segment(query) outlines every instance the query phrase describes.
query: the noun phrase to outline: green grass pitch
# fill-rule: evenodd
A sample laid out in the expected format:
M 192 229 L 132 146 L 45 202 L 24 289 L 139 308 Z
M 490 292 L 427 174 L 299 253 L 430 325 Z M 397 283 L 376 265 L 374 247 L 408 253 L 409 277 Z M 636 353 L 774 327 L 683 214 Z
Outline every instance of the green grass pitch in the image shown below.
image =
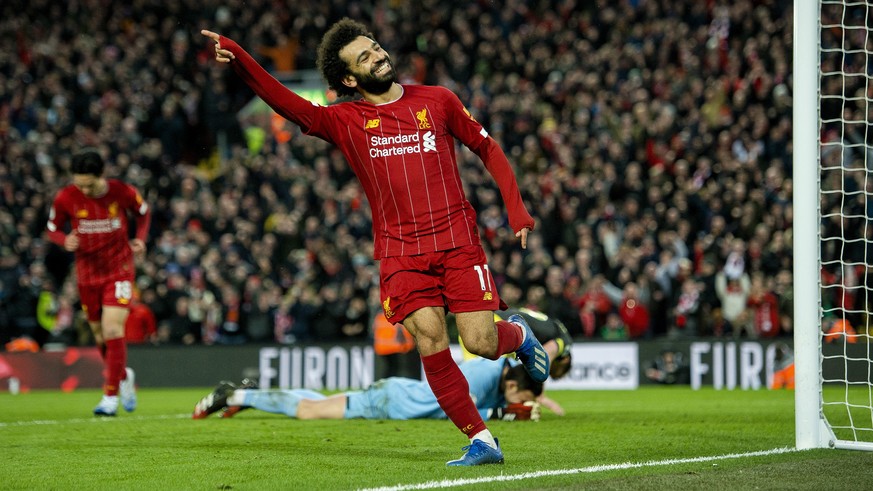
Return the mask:
M 569 414 L 561 418 L 545 410 L 541 422 L 490 422 L 491 431 L 500 439 L 506 458 L 506 465 L 469 468 L 445 468 L 444 461 L 459 457 L 466 440 L 448 421 L 301 421 L 249 410 L 232 419 L 190 420 L 194 403 L 211 389 L 140 389 L 138 411 L 102 420 L 90 415 L 100 395 L 95 389 L 72 392 L 38 391 L 16 395 L 0 393 L 0 489 L 150 490 L 389 489 L 665 489 L 873 489 L 873 456 L 870 452 L 830 450 L 794 451 L 794 412 L 793 391 L 694 391 L 686 387 L 645 387 L 635 391 L 552 391 L 549 395 L 562 404 Z

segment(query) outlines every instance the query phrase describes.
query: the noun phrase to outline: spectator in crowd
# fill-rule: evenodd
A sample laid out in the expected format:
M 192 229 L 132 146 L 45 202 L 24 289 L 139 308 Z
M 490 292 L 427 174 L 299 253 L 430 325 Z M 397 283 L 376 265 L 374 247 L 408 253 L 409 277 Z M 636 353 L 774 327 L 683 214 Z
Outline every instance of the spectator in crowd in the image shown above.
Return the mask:
M 577 301 L 582 328 L 582 334 L 586 337 L 593 337 L 606 322 L 606 318 L 612 310 L 612 306 L 610 296 L 606 294 L 604 286 L 606 280 L 600 274 L 588 281 L 585 287 L 586 291 Z M 579 332 L 570 332 L 576 336 Z
M 788 344 L 780 342 L 777 345 L 774 358 L 775 363 L 773 376 L 769 388 L 775 390 L 780 389 L 795 390 L 795 368 L 793 351 Z
M 764 273 L 759 271 L 752 274 L 747 307 L 747 322 L 751 323 L 757 338 L 770 338 L 780 335 L 780 318 L 778 308 L 778 299 L 774 293 L 770 291 L 765 283 Z
M 125 325 L 125 340 L 129 344 L 157 343 L 158 339 L 157 326 L 157 322 L 154 314 L 149 306 L 142 301 L 140 292 L 135 289 L 133 298 L 131 302 L 128 316 Z
M 15 286 L 11 291 L 8 302 L 7 312 L 9 325 L 10 338 L 27 338 L 41 347 L 47 339 L 49 333 L 40 326 L 37 318 L 39 297 L 44 278 L 44 266 L 40 263 L 33 263 L 22 275 L 15 280 Z
M 200 342 L 202 334 L 201 329 L 201 325 L 197 323 L 190 318 L 190 299 L 184 296 L 180 296 L 175 299 L 174 313 L 159 325 L 158 330 L 158 339 L 163 344 L 174 344 L 191 345 Z
M 636 283 L 629 281 L 624 284 L 624 288 L 620 289 L 606 280 L 603 284 L 603 290 L 609 298 L 619 317 L 620 322 L 612 321 L 613 327 L 619 324 L 624 327 L 628 339 L 637 339 L 646 336 L 649 331 L 650 313 Z M 607 324 L 611 323 L 607 315 Z
M 668 336 L 675 338 L 683 336 L 690 337 L 694 337 L 698 334 L 702 320 L 700 315 L 702 311 L 701 306 L 701 296 L 704 286 L 693 277 L 686 277 L 681 284 L 677 302 L 673 311 L 673 323 L 668 329 Z
M 627 328 L 623 322 L 621 316 L 612 310 L 607 316 L 605 324 L 600 330 L 600 337 L 605 340 L 616 341 L 624 341 L 630 339 Z
M 683 353 L 668 349 L 662 351 L 657 358 L 652 361 L 649 367 L 645 369 L 645 374 L 648 379 L 654 382 L 662 384 L 688 384 L 690 381 L 690 368 L 684 361 Z
M 831 313 L 825 315 L 822 324 L 824 342 L 829 343 L 840 342 L 838 343 L 854 344 L 858 342 L 859 335 L 854 327 L 842 312 L 838 312 L 838 317 Z
M 723 327 L 717 327 L 716 332 L 732 333 L 734 337 L 740 337 L 744 332 L 748 338 L 757 338 L 757 333 L 753 330 L 753 326 L 748 320 L 747 307 L 750 290 L 750 278 L 744 267 L 742 258 L 735 252 L 729 258 L 723 269 L 716 274 L 715 281 L 716 294 L 718 295 L 721 306 L 721 315 L 723 322 Z
M 402 323 L 392 323 L 385 318 L 384 313 L 378 312 L 374 318 L 372 325 L 373 344 L 375 356 L 374 375 L 376 380 L 392 376 L 420 379 L 421 373 L 420 361 L 415 349 L 415 342 L 411 334 L 403 327 Z
M 793 274 L 791 270 L 784 269 L 779 271 L 776 275 L 774 293 L 776 294 L 778 301 L 779 322 L 780 330 L 783 334 L 788 335 L 793 333 L 794 294 L 793 291 Z

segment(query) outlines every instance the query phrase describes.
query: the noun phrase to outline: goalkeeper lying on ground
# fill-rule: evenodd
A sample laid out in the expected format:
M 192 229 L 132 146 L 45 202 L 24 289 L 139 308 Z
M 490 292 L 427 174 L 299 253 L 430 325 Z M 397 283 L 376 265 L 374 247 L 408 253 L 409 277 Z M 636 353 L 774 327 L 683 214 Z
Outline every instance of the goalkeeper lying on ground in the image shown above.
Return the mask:
M 512 308 L 494 313 L 495 321 L 508 318 L 513 315 L 521 316 L 527 322 L 551 360 L 549 374 L 554 381 L 564 377 L 570 370 L 572 363 L 572 349 L 573 339 L 564 325 L 560 320 L 551 318 L 545 314 L 525 308 Z M 564 409 L 556 402 L 542 394 L 537 397 L 536 402 L 561 416 L 565 414 Z M 466 350 L 460 336 L 458 340 L 461 347 L 464 361 L 480 358 Z M 510 358 L 514 355 L 505 355 Z
M 350 391 L 329 397 L 308 389 L 277 390 L 259 389 L 250 382 L 237 386 L 225 381 L 196 404 L 193 414 L 193 419 L 201 419 L 222 410 L 222 417 L 230 417 L 241 409 L 252 408 L 300 419 L 432 419 L 446 418 L 427 382 L 410 378 L 390 377 L 375 382 L 364 391 Z M 534 400 L 542 393 L 543 383 L 534 381 L 519 362 L 504 358 L 493 360 L 478 358 L 459 364 L 469 383 L 470 394 L 484 419 L 525 420 L 539 420 L 539 405 Z

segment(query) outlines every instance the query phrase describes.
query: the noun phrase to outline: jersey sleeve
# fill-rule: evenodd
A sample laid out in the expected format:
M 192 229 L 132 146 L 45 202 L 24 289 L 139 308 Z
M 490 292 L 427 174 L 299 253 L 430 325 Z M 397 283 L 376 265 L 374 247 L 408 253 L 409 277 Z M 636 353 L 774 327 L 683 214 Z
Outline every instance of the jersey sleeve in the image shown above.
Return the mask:
M 319 130 L 323 107 L 304 99 L 286 87 L 271 75 L 252 58 L 250 54 L 231 39 L 221 36 L 219 42 L 221 47 L 234 53 L 235 59 L 230 63 L 234 70 L 252 90 L 278 114 L 288 120 L 298 125 L 303 132 L 332 142 L 329 133 Z
M 128 184 L 124 184 L 125 191 L 128 199 L 128 207 L 133 213 L 136 226 L 136 238 L 145 241 L 147 237 L 151 219 L 151 210 L 147 203 L 140 194 L 136 188 Z
M 452 135 L 477 154 L 497 184 L 507 210 L 510 225 L 514 232 L 518 232 L 523 228 L 533 229 L 535 225 L 534 220 L 528 212 L 523 202 L 513 170 L 505 154 L 498 144 L 490 137 L 482 125 L 475 120 L 456 95 L 447 89 L 443 89 L 445 93 L 444 102 L 448 129 Z
M 446 116 L 446 123 L 448 131 L 459 141 L 472 150 L 474 150 L 488 138 L 488 133 L 484 128 L 470 113 L 464 106 L 456 94 L 445 88 L 441 87 L 439 89 L 443 91 L 443 105 Z
M 65 194 L 63 188 L 55 198 L 49 211 L 49 215 L 46 227 L 46 233 L 48 240 L 57 245 L 63 248 L 66 235 L 65 228 L 70 219 L 69 214 L 65 205 Z
M 527 210 L 522 198 L 515 175 L 504 152 L 492 138 L 488 137 L 475 151 L 497 184 L 507 212 L 510 226 L 515 233 L 524 228 L 534 230 L 535 222 Z

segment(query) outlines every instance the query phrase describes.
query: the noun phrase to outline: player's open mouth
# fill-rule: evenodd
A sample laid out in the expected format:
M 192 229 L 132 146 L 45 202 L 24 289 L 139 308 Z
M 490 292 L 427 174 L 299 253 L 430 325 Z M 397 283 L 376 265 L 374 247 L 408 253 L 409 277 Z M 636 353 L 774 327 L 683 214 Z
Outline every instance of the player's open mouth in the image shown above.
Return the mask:
M 391 68 L 390 64 L 387 60 L 383 62 L 378 66 L 377 66 L 373 72 L 374 75 L 381 75 L 389 72 Z

